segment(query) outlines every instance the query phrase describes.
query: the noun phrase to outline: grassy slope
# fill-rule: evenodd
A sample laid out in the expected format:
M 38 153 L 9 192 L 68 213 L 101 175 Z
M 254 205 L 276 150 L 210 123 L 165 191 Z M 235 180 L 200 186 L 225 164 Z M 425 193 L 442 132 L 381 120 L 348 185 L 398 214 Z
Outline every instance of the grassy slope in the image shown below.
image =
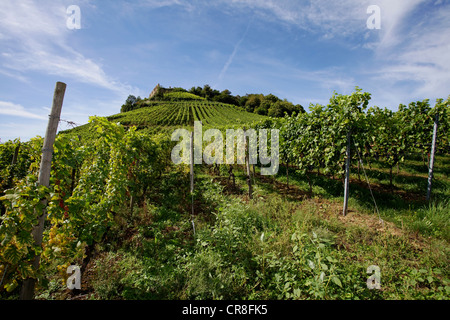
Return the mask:
M 125 206 L 105 241 L 97 247 L 97 257 L 91 261 L 88 272 L 83 278 L 83 292 L 71 292 L 64 288 L 59 275 L 53 275 L 50 289 L 40 292 L 40 298 L 121 299 L 395 299 L 448 299 L 450 295 L 449 270 L 449 240 L 450 156 L 437 156 L 432 205 L 425 204 L 427 170 L 420 156 L 412 156 L 400 165 L 398 174 L 394 171 L 393 187 L 389 187 L 389 170 L 381 163 L 364 164 L 382 221 L 380 220 L 363 172 L 354 167 L 351 174 L 350 205 L 349 215 L 342 217 L 343 181 L 315 173 L 311 177 L 314 193 L 310 194 L 307 178 L 290 169 L 288 189 L 285 168 L 281 167 L 277 177 L 255 177 L 255 200 L 249 201 L 243 168 L 234 166 L 238 184 L 234 188 L 228 183 L 226 168 L 222 166 L 220 176 L 205 166 L 197 166 L 195 202 L 195 237 L 192 229 L 190 211 L 189 180 L 184 167 L 178 167 L 163 176 L 130 216 Z M 192 125 L 192 120 L 201 118 L 208 127 L 262 119 L 258 115 L 244 113 L 231 106 L 221 104 L 212 107 L 210 103 L 194 101 L 186 106 L 185 102 L 162 102 L 157 105 L 109 117 L 111 121 L 120 122 L 125 125 L 137 125 L 143 130 L 153 132 L 170 131 L 175 127 Z M 372 265 L 379 266 L 381 271 L 381 290 L 369 290 L 366 285 L 367 268 Z M 189 119 L 175 116 L 183 108 L 189 109 Z M 86 132 L 85 126 L 77 132 Z
M 306 178 L 291 172 L 287 188 L 284 168 L 274 177 L 255 176 L 255 199 L 250 202 L 246 194 L 246 183 L 243 168 L 235 166 L 236 188 L 227 183 L 225 167 L 219 176 L 206 166 L 197 167 L 195 203 L 196 236 L 193 234 L 190 214 L 189 179 L 184 168 L 180 167 L 164 177 L 130 217 L 127 211 L 121 216 L 105 242 L 97 248 L 99 252 L 83 282 L 82 296 L 77 295 L 55 284 L 52 292 L 42 292 L 42 297 L 64 298 L 141 299 L 410 299 L 448 299 L 450 294 L 448 262 L 450 256 L 449 247 L 448 200 L 450 185 L 447 172 L 450 168 L 450 156 L 437 158 L 435 191 L 437 196 L 435 204 L 430 206 L 424 203 L 422 186 L 426 178 L 419 159 L 408 159 L 395 177 L 392 192 L 381 164 L 372 164 L 372 169 L 366 168 L 372 184 L 382 223 L 376 214 L 367 184 L 359 183 L 357 170 L 353 167 L 349 215 L 342 217 L 342 181 L 329 179 L 320 174 L 312 175 L 314 194 L 310 194 Z M 381 271 L 381 290 L 368 290 L 366 284 L 367 268 L 372 265 L 379 266 Z

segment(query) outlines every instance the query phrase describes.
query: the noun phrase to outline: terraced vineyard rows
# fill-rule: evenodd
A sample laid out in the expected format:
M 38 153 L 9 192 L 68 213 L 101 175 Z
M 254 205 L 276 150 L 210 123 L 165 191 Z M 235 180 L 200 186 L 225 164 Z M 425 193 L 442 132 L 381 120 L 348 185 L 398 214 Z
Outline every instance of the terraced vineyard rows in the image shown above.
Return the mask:
M 221 103 L 204 101 L 175 102 L 162 102 L 154 105 L 115 115 L 108 117 L 108 119 L 115 122 L 119 122 L 124 125 L 151 126 L 155 125 L 174 126 L 193 125 L 193 121 L 202 121 L 204 125 L 219 126 L 226 124 L 233 123 L 239 124 L 248 123 L 265 119 L 266 117 L 240 110 L 233 106 Z

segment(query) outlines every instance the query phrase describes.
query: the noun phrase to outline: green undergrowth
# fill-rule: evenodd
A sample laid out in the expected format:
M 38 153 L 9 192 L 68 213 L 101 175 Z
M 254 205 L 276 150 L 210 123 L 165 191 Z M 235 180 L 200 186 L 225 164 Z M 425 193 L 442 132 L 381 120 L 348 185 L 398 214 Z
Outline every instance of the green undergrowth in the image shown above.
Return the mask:
M 340 212 L 342 204 L 340 197 L 330 194 L 326 197 L 315 195 L 295 201 L 268 186 L 256 176 L 255 199 L 248 201 L 243 173 L 236 170 L 238 188 L 241 192 L 229 192 L 226 186 L 215 181 L 207 171 L 198 174 L 194 199 L 194 226 L 192 222 L 190 195 L 186 192 L 188 177 L 181 173 L 174 173 L 162 180 L 157 199 L 148 199 L 131 214 L 125 212 L 119 217 L 106 242 L 97 246 L 98 254 L 91 264 L 91 275 L 86 284 L 87 298 L 96 299 L 351 299 L 448 299 L 450 293 L 448 231 L 448 203 L 418 207 L 412 214 L 408 211 L 382 208 L 383 223 L 355 197 L 350 200 L 350 213 L 344 218 Z M 368 289 L 367 280 L 373 273 L 366 273 L 369 266 L 379 266 L 381 277 L 381 289 Z M 402 227 L 388 218 L 397 214 L 402 218 Z M 319 183 L 313 190 L 328 190 Z M 180 185 L 179 191 L 173 191 L 173 184 Z M 293 184 L 303 185 L 301 181 L 292 180 Z M 433 228 L 425 221 L 431 221 Z
M 286 183 L 285 168 L 281 167 L 277 177 L 262 177 L 257 173 L 254 179 L 254 200 L 248 200 L 244 168 L 235 165 L 236 185 L 233 189 L 227 182 L 226 169 L 220 168 L 221 177 L 211 173 L 211 168 L 201 167 L 196 168 L 195 192 L 193 198 L 189 195 L 189 177 L 186 170 L 179 170 L 165 175 L 131 213 L 125 208 L 118 216 L 105 241 L 97 245 L 95 254 L 84 277 L 81 295 L 83 299 L 256 299 L 318 299 L 385 300 L 446 299 L 450 298 L 448 202 L 438 197 L 429 204 L 420 200 L 412 203 L 402 197 L 400 180 L 394 179 L 395 192 L 388 192 L 383 182 L 375 181 L 373 193 L 379 210 L 377 213 L 369 188 L 359 183 L 357 175 L 353 171 L 350 195 L 350 210 L 346 217 L 342 216 L 342 181 L 318 174 L 311 175 L 313 189 L 310 195 L 307 178 L 290 170 L 289 189 Z M 65 289 L 60 278 L 55 275 L 49 287 L 39 293 L 42 299 L 75 299 L 80 295 Z M 380 269 L 380 289 L 368 289 L 367 280 L 374 274 L 367 271 L 372 265 Z M 445 181 L 435 189 L 443 194 L 448 193 L 448 183 L 438 175 L 437 181 Z M 382 170 L 373 163 L 371 171 Z

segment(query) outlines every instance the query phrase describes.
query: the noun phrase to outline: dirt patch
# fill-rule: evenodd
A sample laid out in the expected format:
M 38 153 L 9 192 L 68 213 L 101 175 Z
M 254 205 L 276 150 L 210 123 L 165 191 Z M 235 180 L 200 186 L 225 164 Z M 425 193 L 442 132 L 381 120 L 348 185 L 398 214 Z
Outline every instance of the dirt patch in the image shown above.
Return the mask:
M 267 184 L 273 187 L 274 190 L 279 194 L 287 197 L 293 200 L 302 200 L 307 199 L 312 197 L 311 193 L 301 190 L 298 186 L 281 182 L 277 180 L 274 176 L 258 176 L 256 177 L 258 182 Z
M 343 223 L 348 224 L 362 228 L 367 228 L 378 233 L 383 233 L 385 232 L 397 236 L 404 236 L 404 231 L 396 226 L 391 222 L 385 221 L 376 216 L 366 215 L 361 214 L 355 211 L 351 211 L 345 216 L 341 215 L 337 215 L 337 219 Z
M 288 185 L 279 181 L 274 176 L 263 176 L 257 175 L 255 178 L 257 182 L 266 184 L 277 193 L 293 200 L 298 200 L 298 209 L 302 211 L 308 211 L 313 212 L 322 219 L 333 220 L 337 220 L 339 223 L 349 227 L 357 227 L 364 230 L 365 229 L 376 236 L 379 235 L 388 235 L 404 239 L 409 241 L 415 249 L 422 250 L 428 246 L 426 239 L 416 232 L 413 233 L 408 230 L 397 227 L 394 223 L 380 219 L 376 214 L 371 215 L 361 213 L 354 209 L 349 208 L 347 215 L 343 217 L 342 210 L 342 201 L 331 200 L 317 197 L 313 197 L 310 193 L 299 189 L 296 185 Z M 403 190 L 383 184 L 371 183 L 371 187 L 373 191 L 381 193 L 393 193 L 398 195 L 403 199 L 407 201 L 424 201 L 425 197 L 421 194 L 416 194 L 412 192 Z M 367 182 L 356 179 L 351 179 L 350 183 L 368 189 Z M 214 180 L 219 182 L 229 188 L 228 177 L 215 177 Z M 245 201 L 249 200 L 246 194 L 241 194 Z M 231 189 L 227 189 L 229 193 L 233 193 Z
M 364 214 L 350 208 L 346 216 L 342 215 L 342 203 L 339 201 L 332 201 L 327 199 L 313 198 L 302 202 L 301 206 L 309 206 L 309 210 L 311 210 L 311 204 L 314 208 L 315 214 L 319 215 L 321 219 L 332 220 L 336 220 L 345 227 L 357 227 L 371 233 L 375 235 L 387 235 L 404 239 L 409 241 L 414 248 L 419 250 L 423 250 L 429 246 L 427 239 L 424 238 L 416 232 L 411 232 L 405 229 L 397 227 L 394 223 L 380 219 L 376 214 L 372 215 Z
M 81 289 L 72 289 L 74 290 L 65 289 L 62 295 L 65 300 L 87 300 L 90 295 L 94 294 L 94 289 L 91 284 L 92 280 L 95 276 L 95 260 L 91 259 L 87 266 L 85 271 L 81 275 Z
M 424 194 L 411 191 L 407 191 L 400 189 L 395 186 L 386 185 L 377 183 L 370 182 L 370 187 L 374 192 L 378 193 L 393 194 L 397 195 L 407 202 L 425 202 L 426 198 Z M 350 179 L 350 184 L 357 185 L 361 188 L 365 189 L 369 189 L 367 182 L 363 180 L 354 179 Z

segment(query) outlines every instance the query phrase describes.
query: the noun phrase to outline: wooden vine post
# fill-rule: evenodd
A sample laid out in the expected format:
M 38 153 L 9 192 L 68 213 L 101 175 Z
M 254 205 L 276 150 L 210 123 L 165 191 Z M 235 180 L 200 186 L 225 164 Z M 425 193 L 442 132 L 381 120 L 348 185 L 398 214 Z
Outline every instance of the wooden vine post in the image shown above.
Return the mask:
M 346 216 L 348 209 L 349 188 L 349 181 L 351 157 L 350 150 L 350 146 L 351 130 L 349 129 L 347 133 L 347 141 L 346 160 L 345 173 L 344 194 L 344 198 L 343 215 Z
M 429 164 L 429 170 L 428 183 L 426 200 L 429 201 L 431 197 L 431 191 L 433 175 L 434 163 L 435 159 L 436 143 L 437 137 L 438 125 L 439 117 L 437 112 L 434 123 L 434 125 L 432 143 L 431 148 L 431 152 Z
M 195 235 L 194 213 L 194 132 L 191 132 L 190 139 L 190 183 L 191 203 L 191 216 L 194 235 Z
M 57 82 L 54 93 L 53 102 L 43 146 L 38 181 L 38 185 L 49 187 L 51 167 L 51 163 L 53 154 L 53 147 L 60 118 L 61 111 L 66 88 L 66 84 L 61 82 Z M 42 213 L 38 218 L 38 222 L 32 231 L 32 235 L 36 246 L 40 247 L 42 245 L 42 241 L 44 228 L 44 223 L 46 219 L 46 210 L 47 200 L 43 200 L 44 208 Z M 30 300 L 34 298 L 34 291 L 36 279 L 32 278 L 28 278 L 24 280 L 21 290 L 20 297 L 21 300 Z M 39 270 L 40 258 L 40 254 L 34 256 L 33 264 L 32 265 L 35 270 Z

